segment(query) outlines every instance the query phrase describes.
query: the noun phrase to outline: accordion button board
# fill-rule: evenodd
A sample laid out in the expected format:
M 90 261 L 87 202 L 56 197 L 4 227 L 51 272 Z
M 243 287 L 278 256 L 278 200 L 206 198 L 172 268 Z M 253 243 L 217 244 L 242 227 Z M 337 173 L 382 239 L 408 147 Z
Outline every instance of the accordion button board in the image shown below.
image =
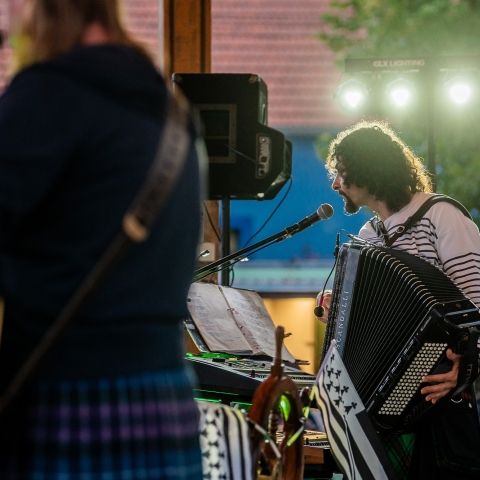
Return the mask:
M 431 405 L 420 393 L 423 376 L 440 370 L 448 371 L 450 364 L 446 356 L 447 348 L 457 349 L 463 339 L 468 338 L 470 330 L 480 327 L 480 316 L 478 309 L 440 269 L 419 257 L 397 250 L 356 242 L 343 245 L 339 252 L 325 342 L 324 355 L 333 338 L 354 385 L 376 427 L 381 431 L 401 431 L 411 428 Z

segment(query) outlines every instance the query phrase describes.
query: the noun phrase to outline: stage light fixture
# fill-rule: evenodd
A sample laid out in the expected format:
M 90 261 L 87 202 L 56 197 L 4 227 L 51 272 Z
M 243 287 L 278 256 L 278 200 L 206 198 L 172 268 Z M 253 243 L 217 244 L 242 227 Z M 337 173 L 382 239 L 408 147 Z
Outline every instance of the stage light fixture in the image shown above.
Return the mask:
M 386 93 L 389 103 L 396 107 L 401 109 L 406 108 L 411 104 L 413 99 L 414 93 L 414 86 L 412 82 L 404 78 L 397 78 L 388 84 L 386 88 Z
M 458 77 L 460 78 L 455 78 L 449 81 L 447 85 L 447 90 L 449 99 L 455 104 L 460 106 L 465 105 L 470 102 L 473 96 L 473 89 L 472 82 L 468 79 Z
M 432 177 L 435 189 L 435 178 L 437 173 L 435 139 L 437 123 L 440 116 L 439 108 L 443 108 L 442 114 L 460 117 L 469 117 L 467 110 L 473 115 L 478 107 L 476 104 L 480 97 L 477 93 L 480 87 L 480 67 L 478 54 L 466 55 L 408 58 L 346 58 L 344 71 L 346 75 L 368 79 L 367 83 L 371 86 L 368 110 L 377 117 L 384 115 L 396 116 L 410 115 L 415 112 L 416 116 L 423 116 L 427 131 L 427 165 Z M 360 89 L 350 95 L 359 110 L 360 97 Z M 340 93 L 337 88 L 337 101 L 347 103 L 344 99 L 347 84 Z M 413 88 L 401 83 L 399 77 L 408 80 Z M 392 103 L 397 106 L 397 112 L 393 112 Z M 450 106 L 453 102 L 460 108 L 455 109 Z
M 339 102 L 345 109 L 353 111 L 358 110 L 366 103 L 368 96 L 368 89 L 362 82 L 353 78 L 346 81 L 339 86 L 337 90 L 336 96 Z

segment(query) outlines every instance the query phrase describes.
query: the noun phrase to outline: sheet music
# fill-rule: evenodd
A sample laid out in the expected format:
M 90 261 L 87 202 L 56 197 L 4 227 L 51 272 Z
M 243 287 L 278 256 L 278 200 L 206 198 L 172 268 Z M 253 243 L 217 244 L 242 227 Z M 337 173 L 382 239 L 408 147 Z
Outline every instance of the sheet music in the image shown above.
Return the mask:
M 238 326 L 242 333 L 246 338 L 255 354 L 266 354 L 271 357 L 275 357 L 275 326 L 259 294 L 255 292 L 246 290 L 222 287 L 222 290 L 229 303 L 233 308 L 233 312 Z M 282 352 L 282 359 L 290 361 L 294 363 L 295 359 L 283 345 Z
M 193 283 L 190 289 L 188 306 L 192 319 L 210 350 L 229 353 L 262 354 L 274 357 L 275 353 L 275 326 L 259 294 L 251 291 L 204 283 Z M 282 350 L 282 358 L 291 362 L 296 361 L 284 346 Z
M 188 294 L 188 307 L 192 318 L 194 322 L 205 342 L 211 351 L 218 352 L 252 354 L 253 350 L 245 338 L 240 332 L 236 323 L 221 291 L 221 287 L 215 284 L 197 283 L 193 283 Z

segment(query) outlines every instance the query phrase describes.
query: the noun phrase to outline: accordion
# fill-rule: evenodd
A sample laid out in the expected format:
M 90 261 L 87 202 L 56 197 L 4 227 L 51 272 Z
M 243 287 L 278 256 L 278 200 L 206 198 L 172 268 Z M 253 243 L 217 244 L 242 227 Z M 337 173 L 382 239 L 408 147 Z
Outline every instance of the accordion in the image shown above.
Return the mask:
M 339 251 L 333 289 L 333 296 L 329 314 L 324 349 L 324 356 L 333 338 L 357 392 L 378 431 L 407 431 L 431 405 L 420 393 L 422 377 L 430 373 L 449 370 L 449 362 L 445 355 L 448 347 L 455 347 L 467 337 L 470 328 L 480 324 L 480 315 L 477 308 L 441 270 L 419 257 L 400 251 L 355 242 L 343 245 Z

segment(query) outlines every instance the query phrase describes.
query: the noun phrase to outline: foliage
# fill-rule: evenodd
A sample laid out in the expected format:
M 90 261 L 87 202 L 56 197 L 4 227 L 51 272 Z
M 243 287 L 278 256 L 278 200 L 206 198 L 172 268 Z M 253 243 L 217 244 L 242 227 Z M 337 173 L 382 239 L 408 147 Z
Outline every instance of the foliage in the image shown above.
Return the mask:
M 325 26 L 318 35 L 332 50 L 353 56 L 418 56 L 427 56 L 453 54 L 477 54 L 480 41 L 478 34 L 480 27 L 480 0 L 332 0 L 330 4 L 331 10 L 321 16 Z
M 336 52 L 340 61 L 346 58 L 406 58 L 469 55 L 477 56 L 474 68 L 480 69 L 480 35 L 480 0 L 330 0 L 329 8 L 322 16 L 323 26 L 317 37 Z M 463 202 L 480 221 L 480 159 L 479 137 L 480 108 L 476 107 L 459 115 L 444 105 L 439 105 L 435 113 L 435 136 L 438 190 L 453 196 Z M 426 156 L 425 125 L 424 112 L 417 111 L 417 115 L 400 121 L 402 133 L 422 156 Z M 478 85 L 480 89 L 480 74 L 476 71 Z M 398 125 L 392 121 L 394 128 L 398 129 Z M 480 90 L 476 102 L 480 102 Z

